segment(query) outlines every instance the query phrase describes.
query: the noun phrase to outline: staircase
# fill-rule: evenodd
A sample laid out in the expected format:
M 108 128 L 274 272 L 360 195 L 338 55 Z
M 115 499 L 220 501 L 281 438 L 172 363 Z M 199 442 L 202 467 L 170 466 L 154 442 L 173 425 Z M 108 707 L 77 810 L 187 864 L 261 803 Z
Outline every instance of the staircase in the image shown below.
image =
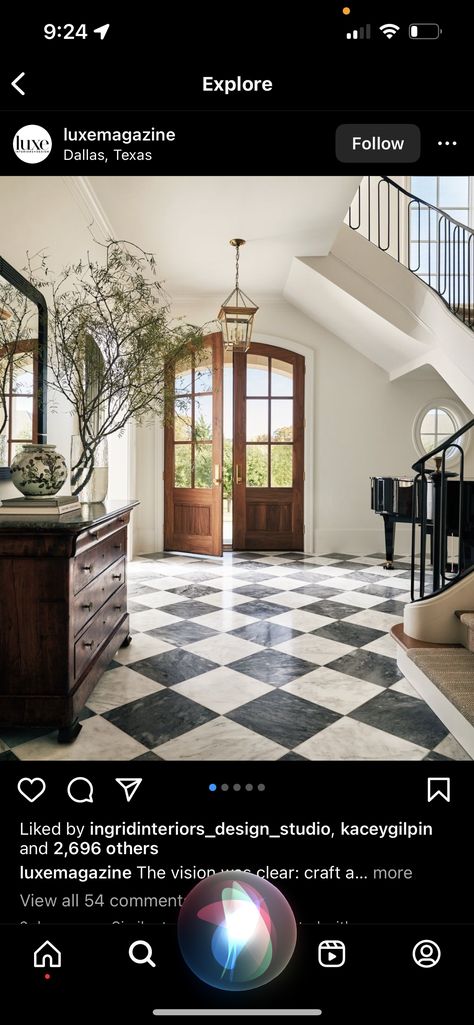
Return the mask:
M 293 258 L 284 293 L 290 302 L 384 369 L 392 381 L 424 365 L 432 365 L 467 406 L 474 410 L 474 371 L 473 348 L 474 312 L 474 230 L 456 221 L 443 211 L 413 195 L 389 178 L 369 176 L 363 180 L 328 255 L 316 257 L 303 256 Z
M 388 177 L 367 176 L 360 185 L 348 212 L 347 221 L 351 229 L 360 233 L 380 250 L 387 253 L 420 278 L 441 298 L 446 305 L 465 325 L 474 331 L 474 230 L 451 217 L 447 212 L 416 196 Z

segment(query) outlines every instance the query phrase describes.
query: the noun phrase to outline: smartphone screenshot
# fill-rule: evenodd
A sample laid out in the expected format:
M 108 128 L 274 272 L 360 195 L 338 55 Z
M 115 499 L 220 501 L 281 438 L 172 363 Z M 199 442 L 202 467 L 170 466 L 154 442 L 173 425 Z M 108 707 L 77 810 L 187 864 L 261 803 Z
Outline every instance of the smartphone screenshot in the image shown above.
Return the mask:
M 73 11 L 3 14 L 5 44 L 0 76 L 0 629 L 1 956 L 5 1011 L 53 1023 L 90 1017 L 142 1023 L 161 1017 L 319 1017 L 323 1023 L 437 1021 L 471 1016 L 474 702 L 474 190 L 472 144 L 471 12 L 427 3 L 356 2 L 306 10 L 169 11 Z

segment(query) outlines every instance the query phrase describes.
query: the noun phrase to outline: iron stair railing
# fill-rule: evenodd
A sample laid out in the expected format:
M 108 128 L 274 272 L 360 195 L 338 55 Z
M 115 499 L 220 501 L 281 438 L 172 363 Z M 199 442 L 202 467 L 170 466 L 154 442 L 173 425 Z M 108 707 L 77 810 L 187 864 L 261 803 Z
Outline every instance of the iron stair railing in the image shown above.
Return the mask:
M 474 524 L 466 501 L 464 469 L 465 439 L 474 426 L 473 418 L 437 447 L 416 461 L 412 467 L 416 474 L 413 484 L 412 534 L 411 555 L 411 600 L 416 601 L 430 596 L 425 593 L 426 583 L 426 542 L 428 524 L 431 531 L 432 595 L 438 593 L 454 583 L 468 572 L 473 572 L 472 552 Z M 448 570 L 448 488 L 455 489 L 452 493 L 457 522 L 456 533 L 458 540 L 457 569 Z M 459 453 L 459 473 L 454 473 L 446 470 L 446 458 L 455 448 Z M 436 470 L 427 469 L 426 464 L 435 458 Z M 419 578 L 416 582 L 417 564 L 417 551 L 419 555 Z M 448 484 L 449 478 L 457 477 L 455 482 Z
M 451 311 L 474 331 L 474 229 L 455 220 L 445 211 L 414 195 L 386 176 L 367 176 L 360 185 L 348 212 L 348 224 L 384 252 L 391 256 L 420 278 L 439 295 Z

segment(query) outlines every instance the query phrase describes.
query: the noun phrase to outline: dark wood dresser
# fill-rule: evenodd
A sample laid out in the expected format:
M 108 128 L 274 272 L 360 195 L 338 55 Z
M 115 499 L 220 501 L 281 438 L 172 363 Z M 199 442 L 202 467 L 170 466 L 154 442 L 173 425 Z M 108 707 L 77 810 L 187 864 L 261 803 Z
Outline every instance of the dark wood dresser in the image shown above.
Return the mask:
M 131 512 L 137 501 L 82 505 L 80 511 L 54 517 L 0 517 L 0 727 L 50 726 L 59 730 L 59 742 L 72 742 L 80 731 L 78 716 L 92 690 L 119 647 L 130 643 L 126 577 L 127 531 Z

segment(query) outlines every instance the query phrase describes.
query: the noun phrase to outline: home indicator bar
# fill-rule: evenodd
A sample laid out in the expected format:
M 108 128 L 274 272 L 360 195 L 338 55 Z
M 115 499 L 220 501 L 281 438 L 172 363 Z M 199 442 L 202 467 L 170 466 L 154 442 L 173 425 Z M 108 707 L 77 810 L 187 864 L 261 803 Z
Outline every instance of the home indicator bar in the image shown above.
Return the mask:
M 290 1009 L 286 1008 L 278 1009 L 273 1008 L 267 1009 L 250 1009 L 246 1008 L 232 1009 L 195 1009 L 190 1008 L 186 1009 L 153 1009 L 153 1016 L 245 1016 L 249 1015 L 264 1016 L 320 1016 L 322 1013 L 321 1009 Z

